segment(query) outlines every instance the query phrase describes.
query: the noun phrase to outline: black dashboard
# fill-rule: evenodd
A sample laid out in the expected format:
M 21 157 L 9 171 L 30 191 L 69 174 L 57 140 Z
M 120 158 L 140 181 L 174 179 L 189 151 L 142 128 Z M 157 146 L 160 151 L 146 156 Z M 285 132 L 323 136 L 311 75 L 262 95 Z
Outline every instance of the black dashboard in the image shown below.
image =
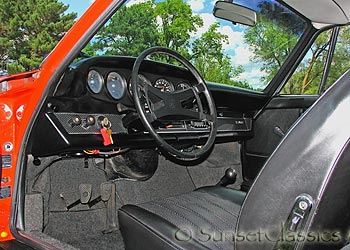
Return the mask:
M 118 148 L 139 148 L 156 147 L 155 143 L 143 127 L 133 104 L 133 94 L 130 87 L 130 78 L 135 58 L 131 57 L 100 56 L 85 59 L 72 64 L 67 70 L 54 90 L 52 95 L 48 97 L 34 125 L 29 147 L 31 152 L 34 156 L 44 156 L 58 154 L 84 153 L 88 150 L 97 150 L 106 151 Z M 233 141 L 244 140 L 252 137 L 252 111 L 256 107 L 235 107 L 237 102 L 232 101 L 232 97 L 245 95 L 244 101 L 251 100 L 255 103 L 265 100 L 263 96 L 238 92 L 233 88 L 208 83 L 216 104 L 218 116 L 218 126 L 217 141 Z M 138 80 L 166 92 L 179 91 L 186 89 L 197 82 L 190 72 L 183 68 L 168 64 L 145 60 L 141 65 Z M 174 122 L 169 120 L 157 126 L 157 131 L 168 141 L 175 144 L 183 145 L 200 144 L 207 136 L 208 128 L 205 123 L 193 121 L 180 121 Z M 105 146 L 101 133 L 101 124 L 106 121 L 114 144 Z

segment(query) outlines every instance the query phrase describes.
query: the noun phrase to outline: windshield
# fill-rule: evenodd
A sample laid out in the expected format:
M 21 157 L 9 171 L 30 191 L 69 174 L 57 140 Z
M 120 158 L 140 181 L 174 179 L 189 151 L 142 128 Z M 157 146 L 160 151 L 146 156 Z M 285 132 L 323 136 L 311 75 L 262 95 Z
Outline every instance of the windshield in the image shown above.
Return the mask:
M 258 21 L 256 26 L 250 27 L 219 19 L 212 14 L 215 1 L 211 0 L 168 0 L 164 1 L 140 0 L 131 0 L 126 2 L 94 37 L 82 51 L 89 56 L 104 55 L 137 56 L 145 49 L 154 46 L 164 46 L 179 52 L 188 59 L 197 69 L 206 81 L 235 86 L 252 90 L 263 91 L 284 62 L 302 34 L 306 24 L 303 20 L 276 1 L 246 0 L 240 0 L 235 2 L 257 11 Z M 81 5 L 72 0 L 64 0 L 57 2 L 55 11 L 59 13 L 42 22 L 38 21 L 42 30 L 40 34 L 33 32 L 37 27 L 27 29 L 19 23 L 17 30 L 21 31 L 21 36 L 15 38 L 4 31 L 0 56 L 1 62 L 0 75 L 6 75 L 36 69 L 45 57 L 73 24 L 76 19 L 93 1 L 88 1 Z M 11 13 L 2 19 L 4 24 L 13 22 L 17 17 Z M 54 22 L 61 25 L 53 26 Z M 45 43 L 41 42 L 45 36 Z M 55 27 L 52 31 L 49 27 Z
M 262 91 L 279 69 L 300 37 L 305 27 L 303 20 L 276 1 L 234 1 L 258 12 L 258 24 L 252 28 L 216 18 L 212 13 L 215 1 L 207 1 L 193 0 L 139 1 L 131 0 L 126 3 L 97 34 L 83 51 L 90 55 L 109 55 L 138 56 L 144 49 L 154 46 L 164 46 L 179 52 L 191 61 L 206 81 L 236 86 L 253 90 Z

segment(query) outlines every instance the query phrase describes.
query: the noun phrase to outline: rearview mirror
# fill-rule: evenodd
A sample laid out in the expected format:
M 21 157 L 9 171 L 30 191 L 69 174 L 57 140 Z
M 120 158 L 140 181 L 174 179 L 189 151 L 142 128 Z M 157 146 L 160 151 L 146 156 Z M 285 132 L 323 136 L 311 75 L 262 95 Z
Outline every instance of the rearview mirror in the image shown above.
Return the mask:
M 257 15 L 255 11 L 246 7 L 227 1 L 217 1 L 214 6 L 213 13 L 215 17 L 230 21 L 234 23 L 234 24 L 238 23 L 250 26 L 252 26 L 256 25 L 257 21 Z

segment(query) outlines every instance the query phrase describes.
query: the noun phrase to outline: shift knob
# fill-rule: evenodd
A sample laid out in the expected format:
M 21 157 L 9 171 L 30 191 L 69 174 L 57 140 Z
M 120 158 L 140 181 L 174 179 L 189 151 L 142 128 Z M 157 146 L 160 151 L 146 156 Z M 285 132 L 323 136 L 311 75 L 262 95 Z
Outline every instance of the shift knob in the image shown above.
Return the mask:
M 225 174 L 216 185 L 217 186 L 221 186 L 226 187 L 228 185 L 234 184 L 236 180 L 237 176 L 237 175 L 236 171 L 231 168 L 228 168 L 225 172 Z

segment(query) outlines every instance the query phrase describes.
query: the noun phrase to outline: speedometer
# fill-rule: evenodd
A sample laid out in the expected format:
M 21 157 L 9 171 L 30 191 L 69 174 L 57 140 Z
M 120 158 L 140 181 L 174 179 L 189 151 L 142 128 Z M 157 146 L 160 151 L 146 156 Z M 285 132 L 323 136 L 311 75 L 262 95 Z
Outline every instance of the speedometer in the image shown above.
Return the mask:
M 126 81 L 119 73 L 115 72 L 110 72 L 107 77 L 107 88 L 108 92 L 112 98 L 116 100 L 120 100 L 124 95 L 126 90 Z
M 154 87 L 159 89 L 164 92 L 170 92 L 174 91 L 174 85 L 170 82 L 167 80 L 163 78 L 161 78 L 155 81 L 157 82 L 154 83 Z
M 103 82 L 103 78 L 99 72 L 95 70 L 90 70 L 88 73 L 87 79 L 87 83 L 89 88 L 92 92 L 96 94 L 100 92 L 102 90 Z

